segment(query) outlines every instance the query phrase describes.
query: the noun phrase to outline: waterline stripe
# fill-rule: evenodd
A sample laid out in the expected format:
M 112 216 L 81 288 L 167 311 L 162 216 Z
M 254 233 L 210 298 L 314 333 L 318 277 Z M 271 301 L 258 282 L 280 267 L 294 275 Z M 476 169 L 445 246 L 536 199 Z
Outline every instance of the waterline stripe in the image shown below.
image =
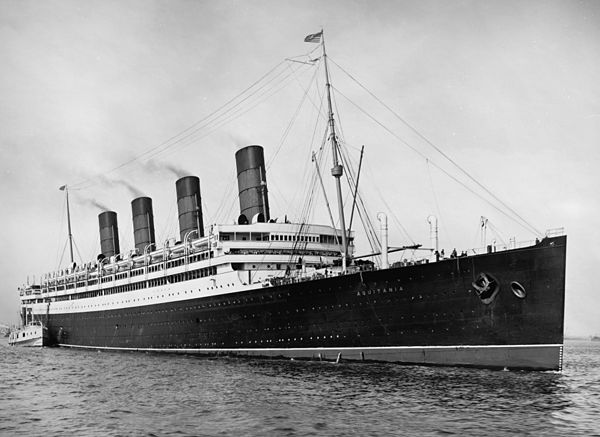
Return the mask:
M 255 352 L 270 351 L 356 351 L 399 350 L 451 350 L 493 348 L 497 348 L 501 349 L 508 348 L 534 348 L 557 347 L 563 347 L 563 344 L 540 344 L 518 345 L 465 345 L 443 346 L 399 346 L 345 347 L 318 347 L 296 348 L 132 348 L 122 347 L 94 346 L 59 344 L 60 347 L 64 347 L 90 349 L 115 350 L 134 351 L 163 352 L 185 352 L 189 353 L 196 352 L 244 352 L 251 351 Z

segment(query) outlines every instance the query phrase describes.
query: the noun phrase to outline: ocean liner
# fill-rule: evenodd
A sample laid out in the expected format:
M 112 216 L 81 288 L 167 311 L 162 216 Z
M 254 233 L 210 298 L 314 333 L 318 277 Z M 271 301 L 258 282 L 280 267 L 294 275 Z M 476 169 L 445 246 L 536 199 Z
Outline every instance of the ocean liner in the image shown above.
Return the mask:
M 270 213 L 263 147 L 258 145 L 245 146 L 235 153 L 240 211 L 236 223 L 203 225 L 199 177 L 189 175 L 176 181 L 180 237 L 158 245 L 155 238 L 152 199 L 142 196 L 131 201 L 135 250 L 121 252 L 116 212 L 106 210 L 99 215 L 100 254 L 96 260 L 44 275 L 39 284 L 20 288 L 22 323 L 37 320 L 47 327 L 51 344 L 65 347 L 110 350 L 318 359 L 370 360 L 431 365 L 450 365 L 516 369 L 561 370 L 562 361 L 565 287 L 566 235 L 549 233 L 538 241 L 497 250 L 490 245 L 483 251 L 443 256 L 433 249 L 423 258 L 389 263 L 386 216 L 380 216 L 381 234 L 378 263 L 355 256 L 354 232 L 346 224 L 340 180 L 346 171 L 340 160 L 323 32 L 307 36 L 305 41 L 321 43 L 326 77 L 328 108 L 327 137 L 330 143 L 338 204 L 338 224 L 324 225 L 273 218 Z M 68 187 L 61 187 L 66 192 L 68 213 Z

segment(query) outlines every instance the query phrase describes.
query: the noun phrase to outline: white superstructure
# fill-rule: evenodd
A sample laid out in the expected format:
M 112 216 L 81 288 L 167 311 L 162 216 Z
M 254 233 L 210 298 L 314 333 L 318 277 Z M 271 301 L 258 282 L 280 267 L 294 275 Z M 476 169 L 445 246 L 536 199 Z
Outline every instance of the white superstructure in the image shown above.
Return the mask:
M 135 307 L 238 292 L 272 285 L 279 281 L 299 281 L 339 273 L 341 255 L 339 239 L 340 231 L 329 226 L 271 222 L 240 225 L 213 225 L 208 236 L 185 242 L 166 241 L 162 248 L 143 254 L 130 253 L 44 275 L 41 285 L 30 286 L 20 291 L 22 308 L 28 319 L 56 313 L 75 313 Z M 350 234 L 350 256 L 353 250 L 352 234 Z

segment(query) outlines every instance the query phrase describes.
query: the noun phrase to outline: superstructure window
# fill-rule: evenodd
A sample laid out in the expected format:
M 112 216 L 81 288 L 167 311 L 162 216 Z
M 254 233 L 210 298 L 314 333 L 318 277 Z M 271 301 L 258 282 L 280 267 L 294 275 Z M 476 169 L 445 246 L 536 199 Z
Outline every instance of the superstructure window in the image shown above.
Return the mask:
M 105 295 L 109 295 L 131 291 L 149 287 L 154 287 L 164 285 L 168 283 L 175 283 L 197 278 L 216 275 L 217 273 L 217 266 L 211 266 L 205 268 L 193 270 L 184 273 L 180 273 L 153 279 L 147 281 L 143 280 L 123 285 L 94 290 L 82 293 L 74 293 L 57 297 L 57 301 L 73 299 L 81 299 Z M 114 276 L 110 275 L 102 278 L 102 282 L 112 281 Z M 56 287 L 57 291 L 65 290 L 65 286 Z M 93 285 L 96 281 L 91 279 L 87 285 Z

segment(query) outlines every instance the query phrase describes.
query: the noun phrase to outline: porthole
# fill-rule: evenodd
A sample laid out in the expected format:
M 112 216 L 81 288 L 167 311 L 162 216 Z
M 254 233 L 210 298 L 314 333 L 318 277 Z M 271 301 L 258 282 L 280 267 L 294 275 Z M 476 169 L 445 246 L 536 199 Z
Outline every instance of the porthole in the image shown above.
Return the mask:
M 515 296 L 523 300 L 526 296 L 526 292 L 525 288 L 518 282 L 514 281 L 510 284 L 512 292 Z

